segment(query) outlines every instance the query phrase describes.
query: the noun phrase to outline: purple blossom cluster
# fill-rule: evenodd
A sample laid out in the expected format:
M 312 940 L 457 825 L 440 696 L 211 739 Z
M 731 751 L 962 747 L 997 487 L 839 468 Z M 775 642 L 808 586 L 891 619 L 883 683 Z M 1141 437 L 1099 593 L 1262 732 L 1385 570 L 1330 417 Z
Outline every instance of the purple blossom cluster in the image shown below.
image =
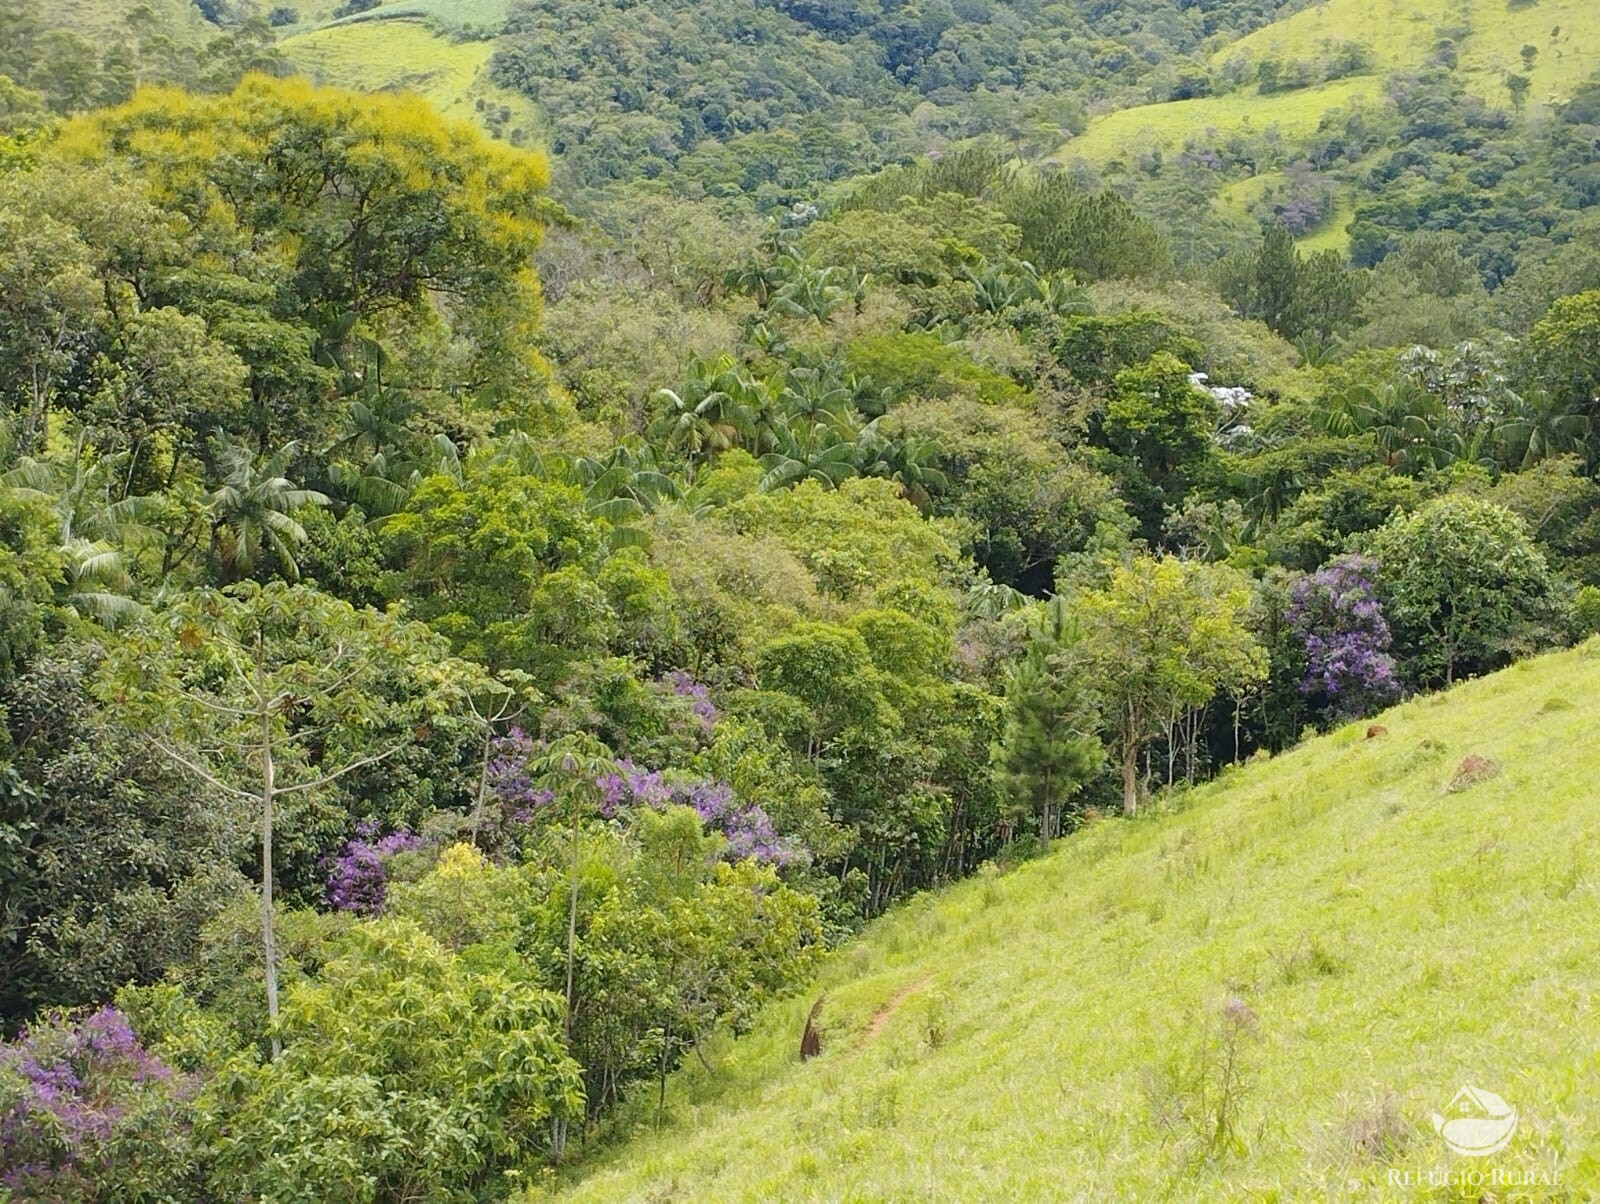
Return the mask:
M 720 712 L 711 699 L 708 687 L 682 670 L 668 673 L 661 679 L 662 683 L 676 697 L 683 701 L 704 732 L 709 733 L 719 718 Z
M 80 1177 L 93 1175 L 92 1161 L 120 1124 L 139 1095 L 152 1087 L 169 1093 L 180 1085 L 167 1067 L 140 1046 L 125 1016 L 107 1005 L 75 1022 L 60 1013 L 21 1033 L 15 1042 L 0 1045 L 0 1186 L 21 1198 L 60 1199 Z
M 798 841 L 780 834 L 762 807 L 740 800 L 734 790 L 725 783 L 667 775 L 624 760 L 617 762 L 615 770 L 597 777 L 598 811 L 603 819 L 624 821 L 629 811 L 640 808 L 663 809 L 670 806 L 691 807 L 709 829 L 719 832 L 727 839 L 727 855 L 734 860 L 750 858 L 781 866 L 804 859 L 806 851 Z M 551 791 L 536 786 L 528 768 L 544 745 L 515 729 L 498 742 L 489 766 L 489 783 L 511 822 L 524 823 L 554 800 Z
M 1175 162 L 1182 166 L 1194 166 L 1213 171 L 1221 171 L 1225 165 L 1221 155 L 1209 147 L 1194 146 L 1177 155 Z
M 1284 618 L 1304 642 L 1309 667 L 1300 685 L 1304 693 L 1325 695 L 1339 714 L 1361 715 L 1401 693 L 1394 662 L 1388 653 L 1392 634 L 1380 606 L 1373 581 L 1376 563 L 1368 558 L 1352 555 L 1335 559 L 1315 573 L 1294 583 Z
M 686 806 L 694 810 L 708 829 L 720 832 L 727 840 L 727 855 L 734 860 L 752 859 L 781 866 L 796 862 L 804 853 L 797 841 L 779 835 L 763 807 L 741 801 L 731 787 L 724 783 L 705 780 L 672 780 L 657 771 L 643 770 L 629 761 L 618 763 L 618 772 L 600 777 L 601 813 L 610 819 L 630 807 L 664 808 L 670 806 Z
M 417 849 L 421 843 L 420 838 L 404 829 L 380 836 L 376 821 L 364 820 L 357 826 L 356 835 L 328 859 L 326 889 L 328 902 L 335 909 L 369 916 L 379 914 L 384 903 L 388 861 L 395 855 Z
M 513 727 L 507 734 L 495 741 L 487 772 L 487 785 L 506 810 L 506 817 L 516 823 L 525 823 L 541 808 L 553 801 L 553 791 L 537 786 L 530 775 L 529 766 L 545 748 L 544 742 L 530 737 L 519 727 Z

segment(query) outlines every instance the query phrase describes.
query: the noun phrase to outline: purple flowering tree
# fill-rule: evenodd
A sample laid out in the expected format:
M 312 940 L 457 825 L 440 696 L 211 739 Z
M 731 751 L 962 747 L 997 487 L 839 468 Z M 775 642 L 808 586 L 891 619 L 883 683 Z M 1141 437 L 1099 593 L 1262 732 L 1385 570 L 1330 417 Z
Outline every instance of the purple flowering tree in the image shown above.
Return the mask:
M 640 808 L 663 809 L 674 805 L 694 809 L 708 830 L 716 831 L 726 838 L 726 856 L 733 861 L 749 858 L 783 867 L 804 860 L 808 855 L 800 842 L 779 833 L 761 806 L 745 802 L 725 783 L 643 768 L 624 759 L 595 779 L 595 809 L 600 818 L 625 823 L 630 812 Z M 554 793 L 539 780 L 532 767 L 546 754 L 546 745 L 515 729 L 499 741 L 488 774 L 491 789 L 501 804 L 504 826 L 512 829 L 529 822 L 554 802 Z
M 191 1085 L 140 1046 L 125 1016 L 109 1005 L 79 1018 L 56 1012 L 22 1033 L 14 1043 L 0 1045 L 0 1193 L 31 1200 L 155 1198 L 171 1191 L 179 1194 L 190 1163 L 186 1106 Z
M 684 671 L 672 671 L 661 677 L 660 685 L 680 702 L 704 734 L 709 734 L 721 715 L 711 698 L 709 688 Z
M 390 861 L 397 855 L 418 849 L 421 844 L 420 838 L 404 829 L 380 837 L 376 821 L 366 820 L 357 825 L 356 835 L 328 859 L 326 886 L 328 903 L 337 910 L 372 916 L 382 911 Z
M 1304 644 L 1308 667 L 1299 687 L 1306 695 L 1324 697 L 1334 714 L 1350 718 L 1369 713 L 1400 695 L 1395 663 L 1389 653 L 1391 631 L 1379 604 L 1375 587 L 1376 561 L 1357 555 L 1347 555 L 1333 560 L 1314 573 L 1294 583 L 1284 618 Z

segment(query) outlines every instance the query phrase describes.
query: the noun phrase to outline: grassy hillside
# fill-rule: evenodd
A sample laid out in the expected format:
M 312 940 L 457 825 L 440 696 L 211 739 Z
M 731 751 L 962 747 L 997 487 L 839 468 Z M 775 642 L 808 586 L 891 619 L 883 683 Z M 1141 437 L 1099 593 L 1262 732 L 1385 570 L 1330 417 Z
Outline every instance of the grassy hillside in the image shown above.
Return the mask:
M 130 30 L 128 18 L 137 13 L 146 17 L 148 24 L 181 43 L 191 44 L 215 35 L 216 28 L 208 24 L 189 0 L 41 0 L 38 10 L 48 25 L 68 29 L 91 40 L 106 35 L 126 37 Z
M 1600 644 L 1593 643 L 1389 711 L 1378 739 L 1353 725 L 1268 762 L 1237 768 L 1158 819 L 1093 824 L 1046 859 L 916 901 L 837 955 L 816 990 L 825 993 L 822 1057 L 801 1065 L 795 1047 L 814 992 L 783 1006 L 751 1037 L 712 1052 L 715 1075 L 697 1067 L 674 1082 L 666 1128 L 637 1139 L 566 1193 L 571 1200 L 1447 1199 L 1449 1190 L 1398 1186 L 1390 1172 L 1489 1170 L 1561 1176 L 1564 1185 L 1462 1199 L 1594 1199 L 1600 1188 L 1600 1076 L 1594 1024 L 1596 965 L 1600 963 L 1600 831 L 1593 798 L 1600 757 Z M 1466 1083 L 1500 1094 L 1521 1112 L 1510 1147 L 1491 1158 L 1453 1161 L 1428 1119 Z M 1451 776 L 1468 754 L 1494 759 L 1500 775 L 1452 792 Z
M 1417 66 L 1435 52 L 1441 41 L 1450 40 L 1458 49 L 1460 69 L 1468 79 L 1470 88 L 1497 104 L 1508 100 L 1502 80 L 1509 71 L 1530 76 L 1530 100 L 1537 104 L 1563 99 L 1570 88 L 1593 72 L 1600 50 L 1600 32 L 1592 0 L 1541 0 L 1528 4 L 1507 4 L 1505 0 L 1323 0 L 1240 40 L 1213 57 L 1218 64 L 1240 53 L 1259 58 L 1273 54 L 1285 59 L 1315 59 L 1331 41 L 1356 41 L 1369 46 L 1380 70 Z M 1525 44 L 1537 48 L 1531 69 L 1526 67 L 1520 53 Z
M 1287 138 L 1311 132 L 1325 110 L 1379 94 L 1383 73 L 1422 66 L 1447 41 L 1454 45 L 1460 69 L 1470 88 L 1499 106 L 1509 102 L 1503 79 L 1511 71 L 1530 77 L 1530 102 L 1541 105 L 1561 100 L 1600 63 L 1600 29 L 1591 0 L 1543 0 L 1518 7 L 1501 0 L 1322 0 L 1215 51 L 1211 63 L 1220 69 L 1232 60 L 1316 61 L 1340 43 L 1362 43 L 1372 52 L 1371 73 L 1310 88 L 1262 96 L 1251 87 L 1228 95 L 1132 107 L 1098 117 L 1082 135 L 1061 146 L 1056 155 L 1098 162 L 1151 147 L 1176 148 L 1188 134 L 1211 127 L 1223 132 L 1241 129 L 1261 131 L 1276 123 Z M 1530 69 L 1521 55 L 1524 45 L 1536 48 Z
M 1153 149 L 1170 150 L 1181 148 L 1187 136 L 1213 128 L 1219 131 L 1247 130 L 1261 133 L 1275 125 L 1286 139 L 1295 139 L 1314 132 L 1324 112 L 1359 98 L 1375 98 L 1382 84 L 1374 77 L 1359 77 L 1286 93 L 1259 97 L 1253 90 L 1120 110 L 1096 119 L 1083 134 L 1064 144 L 1055 154 L 1060 158 L 1080 158 L 1099 163 Z

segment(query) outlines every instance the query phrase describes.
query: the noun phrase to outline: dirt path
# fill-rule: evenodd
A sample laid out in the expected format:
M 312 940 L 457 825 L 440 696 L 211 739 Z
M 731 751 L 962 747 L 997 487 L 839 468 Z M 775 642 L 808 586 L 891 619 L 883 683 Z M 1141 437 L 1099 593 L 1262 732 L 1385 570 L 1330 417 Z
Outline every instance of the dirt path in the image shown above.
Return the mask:
M 877 1009 L 856 1040 L 854 1048 L 858 1051 L 878 1036 L 906 999 L 926 986 L 933 979 L 933 974 L 929 973 L 898 990 Z

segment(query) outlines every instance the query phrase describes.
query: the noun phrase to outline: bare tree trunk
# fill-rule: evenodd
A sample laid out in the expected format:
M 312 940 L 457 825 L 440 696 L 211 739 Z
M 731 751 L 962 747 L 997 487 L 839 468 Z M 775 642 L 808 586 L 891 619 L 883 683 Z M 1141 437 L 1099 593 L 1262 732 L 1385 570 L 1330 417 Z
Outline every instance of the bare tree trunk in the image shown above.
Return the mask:
M 1121 756 L 1123 808 L 1124 815 L 1131 818 L 1137 814 L 1139 789 L 1137 760 L 1138 750 L 1130 727 L 1126 727 L 1123 734 Z
M 1173 716 L 1166 721 L 1166 789 L 1173 789 L 1173 779 L 1178 771 L 1178 734 L 1182 729 L 1182 715 L 1177 711 L 1173 711 Z
M 485 729 L 480 765 L 480 773 L 470 828 L 472 843 L 476 848 L 479 842 L 487 793 L 487 775 L 490 759 L 494 733 L 493 723 L 486 720 Z
M 578 807 L 576 795 L 574 791 L 569 894 L 569 907 L 566 960 L 565 1007 L 565 1034 L 570 1047 L 573 1017 L 575 947 L 576 922 L 578 905 L 579 839 Z
M 272 1058 L 276 1058 L 281 1052 L 281 1043 L 276 1027 L 278 1012 L 278 989 L 274 929 L 273 871 L 273 817 L 275 782 L 275 768 L 272 750 L 271 701 L 263 698 L 261 702 L 262 813 L 261 817 L 262 871 L 262 933 L 265 985 Z

